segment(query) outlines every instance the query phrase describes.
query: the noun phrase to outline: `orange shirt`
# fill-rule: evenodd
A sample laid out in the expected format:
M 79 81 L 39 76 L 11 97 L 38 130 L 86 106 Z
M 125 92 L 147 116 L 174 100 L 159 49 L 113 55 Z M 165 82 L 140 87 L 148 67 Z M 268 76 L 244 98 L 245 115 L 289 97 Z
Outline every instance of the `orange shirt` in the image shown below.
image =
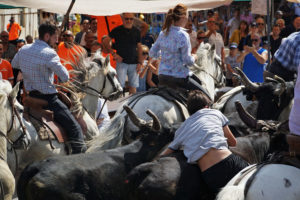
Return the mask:
M 15 21 L 12 25 L 12 26 L 9 32 L 9 41 L 15 40 L 19 38 L 19 31 L 21 30 L 21 26 L 17 23 Z M 10 24 L 7 24 L 7 31 L 9 28 Z
M 78 60 L 79 54 L 83 51 L 81 47 L 77 45 L 75 45 L 71 48 L 70 49 L 65 47 L 64 42 L 61 42 L 58 46 L 58 48 L 57 53 L 61 60 L 61 62 L 65 67 L 68 71 L 73 70 L 73 67 L 69 64 L 65 63 L 65 61 L 68 61 L 75 64 Z
M 9 61 L 2 59 L 0 59 L 0 71 L 2 74 L 2 79 L 8 80 L 12 80 L 14 79 L 12 67 L 10 63 L 9 62 Z

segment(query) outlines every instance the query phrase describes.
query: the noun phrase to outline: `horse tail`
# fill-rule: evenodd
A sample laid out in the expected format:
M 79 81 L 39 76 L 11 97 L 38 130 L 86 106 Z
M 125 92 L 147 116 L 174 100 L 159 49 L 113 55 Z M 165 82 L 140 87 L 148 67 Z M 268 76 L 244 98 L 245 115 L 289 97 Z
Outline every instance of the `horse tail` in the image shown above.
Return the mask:
M 18 199 L 20 200 L 24 200 L 28 199 L 27 196 L 27 194 L 28 184 L 33 177 L 39 172 L 39 167 L 38 169 L 37 164 L 40 162 L 36 162 L 38 163 L 31 164 L 26 167 L 22 172 L 17 183 L 17 191 Z
M 119 115 L 116 117 L 114 117 L 109 126 L 103 130 L 103 132 L 98 136 L 88 142 L 88 148 L 87 152 L 93 152 L 101 150 L 109 149 L 114 148 L 121 145 L 121 143 L 123 139 L 123 135 L 124 129 L 125 119 L 124 115 Z
M 244 200 L 244 189 L 243 185 L 239 185 L 235 186 L 225 186 L 218 194 L 216 198 L 216 200 Z

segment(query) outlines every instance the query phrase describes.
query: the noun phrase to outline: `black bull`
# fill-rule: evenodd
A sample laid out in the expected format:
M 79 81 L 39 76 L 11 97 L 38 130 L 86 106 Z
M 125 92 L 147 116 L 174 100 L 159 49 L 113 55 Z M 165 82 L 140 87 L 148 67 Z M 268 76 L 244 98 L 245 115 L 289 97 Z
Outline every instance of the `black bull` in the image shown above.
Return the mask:
M 130 186 L 125 182 L 126 176 L 132 168 L 144 162 L 152 160 L 165 145 L 172 141 L 175 131 L 171 128 L 162 128 L 158 120 L 153 113 L 148 112 L 154 120 L 147 123 L 137 118 L 135 120 L 131 118 L 134 113 L 128 114 L 132 121 L 139 125 L 141 135 L 140 139 L 128 145 L 118 148 L 99 152 L 68 156 L 54 157 L 38 162 L 33 163 L 25 168 L 20 177 L 17 186 L 17 192 L 19 200 L 54 200 L 79 200 L 84 199 L 88 200 L 103 199 L 107 200 L 120 199 L 132 199 L 130 196 Z

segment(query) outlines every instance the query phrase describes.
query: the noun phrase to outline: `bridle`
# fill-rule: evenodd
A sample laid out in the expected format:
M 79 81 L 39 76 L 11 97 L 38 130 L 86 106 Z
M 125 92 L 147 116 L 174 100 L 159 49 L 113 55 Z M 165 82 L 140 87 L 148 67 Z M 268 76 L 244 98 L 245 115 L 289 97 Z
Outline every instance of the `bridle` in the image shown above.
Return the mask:
M 26 128 L 23 123 L 19 113 L 16 108 L 14 104 L 14 101 L 12 97 L 8 96 L 8 101 L 10 104 L 12 111 L 12 121 L 9 129 L 8 129 L 6 134 L 1 131 L 0 130 L 0 134 L 6 138 L 6 139 L 12 146 L 25 136 L 26 136 Z M 22 134 L 14 141 L 13 141 L 6 136 L 11 132 L 15 122 L 15 117 L 16 115 L 22 129 Z
M 0 135 L 2 135 L 7 141 L 11 146 L 12 148 L 11 150 L 15 151 L 14 152 L 16 163 L 16 169 L 18 169 L 18 159 L 17 154 L 15 148 L 16 145 L 15 144 L 19 142 L 22 138 L 26 136 L 26 128 L 23 123 L 19 113 L 14 104 L 14 100 L 12 97 L 8 96 L 7 98 L 12 110 L 11 123 L 10 128 L 7 130 L 7 134 L 5 134 L 4 132 L 0 130 Z M 10 140 L 7 135 L 8 134 L 11 132 L 15 122 L 15 117 L 16 115 L 22 129 L 22 134 L 14 141 Z M 4 158 L 0 157 L 0 159 L 5 160 Z

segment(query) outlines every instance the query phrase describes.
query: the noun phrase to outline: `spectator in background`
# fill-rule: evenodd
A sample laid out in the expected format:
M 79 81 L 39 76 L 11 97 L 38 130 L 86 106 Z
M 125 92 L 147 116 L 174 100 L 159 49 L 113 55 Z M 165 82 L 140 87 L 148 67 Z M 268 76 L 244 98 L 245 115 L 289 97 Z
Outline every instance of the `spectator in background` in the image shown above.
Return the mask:
M 240 20 L 242 20 L 246 21 L 248 25 L 252 23 L 253 21 L 253 17 L 251 13 L 250 14 L 251 7 L 247 7 L 244 11 L 244 15 L 243 13 L 240 17 Z
M 242 49 L 243 45 L 239 45 L 240 43 L 243 44 L 249 32 L 249 27 L 246 21 L 241 21 L 238 29 L 235 30 L 229 40 L 230 44 L 232 43 L 236 43 L 238 46 L 240 51 L 244 50 Z
M 208 10 L 207 13 L 207 18 L 209 18 L 213 17 L 214 13 L 212 10 Z
M 278 24 L 281 31 L 285 28 L 285 23 L 284 19 L 278 19 L 277 21 L 276 19 L 276 24 Z
M 292 24 L 288 25 L 283 29 L 282 30 L 280 34 L 281 37 L 283 38 L 287 37 L 291 34 L 300 30 L 300 17 L 295 17 Z
M 147 46 L 143 45 L 142 46 L 142 58 L 141 60 L 143 64 L 141 70 L 139 74 L 139 87 L 137 88 L 137 92 L 141 92 L 146 91 L 146 80 L 148 68 L 147 66 L 148 62 L 149 52 L 149 48 Z
M 206 35 L 204 31 L 203 30 L 199 30 L 197 33 L 197 43 L 196 48 L 195 46 L 192 50 L 192 54 L 195 54 L 197 52 L 198 48 L 202 46 L 203 45 L 206 38 Z
M 208 38 L 208 42 L 212 45 L 214 44 L 216 48 L 216 54 L 221 58 L 222 62 L 223 65 L 224 63 L 225 54 L 224 49 L 224 45 L 223 38 L 220 33 L 216 32 L 218 24 L 217 23 L 215 20 L 216 19 L 212 17 L 208 19 L 207 24 L 208 31 L 206 33 L 206 37 Z
M 9 33 L 6 31 L 2 31 L 0 35 L 0 36 L 2 43 L 3 47 L 3 51 L 2 58 L 3 58 L 9 61 L 10 63 L 11 61 L 14 57 L 14 55 L 15 55 L 17 51 L 16 50 L 16 46 L 10 43 L 9 42 Z
M 93 42 L 97 40 L 97 38 L 94 33 L 90 30 L 86 33 L 85 38 L 86 45 L 82 47 L 84 47 L 84 48 L 87 52 L 88 57 L 92 56 L 91 55 L 91 50 Z
M 283 13 L 283 14 L 282 18 L 284 19 L 286 25 L 288 25 L 292 23 L 292 20 L 294 15 L 294 11 L 290 8 L 289 3 L 287 0 L 284 0 L 282 5 L 279 7 L 279 11 L 280 9 Z
M 97 29 L 97 19 L 96 18 L 92 18 L 90 24 L 90 29 L 93 34 L 96 38 L 97 39 L 98 38 Z
M 233 78 L 233 73 L 235 73 L 234 69 L 238 67 L 239 68 L 241 67 L 241 63 L 237 61 L 238 56 L 239 56 L 237 47 L 239 46 L 235 43 L 231 43 L 229 46 L 230 52 L 229 50 L 229 55 L 225 58 L 226 70 L 226 86 L 227 86 L 231 87 L 236 85 L 233 84 L 234 79 Z
M 250 31 L 248 35 L 247 35 L 245 39 L 244 44 L 241 45 L 243 45 L 243 49 L 241 50 L 244 50 L 244 47 L 245 45 L 252 46 L 251 36 L 253 36 L 258 33 L 258 28 L 256 22 L 252 22 L 250 26 Z
M 91 49 L 91 53 L 92 55 L 96 53 L 97 51 L 97 50 L 101 49 L 99 50 L 102 50 L 102 44 L 95 40 L 92 44 Z
M 110 32 L 108 37 L 103 40 L 103 44 L 109 51 L 113 55 L 115 60 L 117 61 L 117 65 L 116 69 L 119 81 L 123 88 L 125 87 L 126 76 L 128 76 L 129 86 L 129 93 L 132 94 L 136 93 L 136 89 L 139 85 L 139 78 L 138 73 L 142 66 L 142 60 L 141 35 L 139 30 L 133 26 L 134 14 L 132 13 L 123 13 L 123 24 L 115 28 Z M 113 45 L 112 45 L 111 40 L 114 39 L 115 41 Z M 116 51 L 115 53 L 112 48 L 113 46 Z
M 271 24 L 276 24 L 277 20 L 282 19 L 283 13 L 282 11 L 278 10 L 275 12 L 275 17 L 272 22 L 274 22 Z
M 265 63 L 266 63 L 268 58 L 268 51 L 260 47 L 261 41 L 261 40 L 260 36 L 256 33 L 257 34 L 251 34 L 251 38 L 252 46 L 245 45 L 244 50 L 241 54 L 237 59 L 237 62 L 244 62 L 243 67 L 243 71 L 252 82 L 263 82 L 263 74 Z
M 139 30 L 141 34 L 141 38 L 145 37 L 146 33 L 148 32 L 149 26 L 146 22 L 143 21 L 144 17 L 144 15 L 140 15 L 140 18 L 134 17 L 133 26 L 135 26 L 138 30 L 139 28 Z
M 8 80 L 11 84 L 12 86 L 14 83 L 14 79 L 13 70 L 11 64 L 6 60 L 1 58 L 3 53 L 3 46 L 1 42 L 0 45 L 0 72 L 2 79 Z
M 266 28 L 265 21 L 263 17 L 260 16 L 256 18 L 256 23 L 258 28 L 258 32 L 257 32 L 260 36 L 261 38 L 265 36 L 266 36 Z
M 58 48 L 57 53 L 60 58 L 60 60 L 63 65 L 68 71 L 73 70 L 73 68 L 71 64 L 69 63 L 73 63 L 74 64 L 79 61 L 79 54 L 81 54 L 83 50 L 82 49 L 81 47 L 75 44 L 74 43 L 74 38 L 73 33 L 69 30 L 67 30 L 62 34 L 63 38 L 63 42 L 61 42 L 58 46 Z
M 7 30 L 9 33 L 9 42 L 15 45 L 16 45 L 18 39 L 21 33 L 21 27 L 16 21 L 15 23 L 15 18 L 13 17 L 11 17 L 9 21 L 11 22 L 8 24 L 7 25 Z
M 20 40 L 17 40 L 16 50 L 19 51 L 19 49 L 23 47 L 25 45 L 25 41 L 22 39 L 18 39 Z
M 215 11 L 213 16 L 215 19 L 215 20 L 218 24 L 218 30 L 217 30 L 223 37 L 224 33 L 224 21 L 220 16 L 218 11 Z
M 90 20 L 87 19 L 83 20 L 81 24 L 81 28 L 82 28 L 80 32 L 76 34 L 75 39 L 75 43 L 82 45 L 80 46 L 85 46 L 85 35 L 87 31 L 88 31 L 90 26 L 89 21 Z
M 272 57 L 273 57 L 275 53 L 281 44 L 282 38 L 280 35 L 280 28 L 278 24 L 275 24 L 272 29 L 272 35 L 270 37 L 270 41 L 271 49 L 270 49 Z M 262 38 L 263 41 L 267 41 L 267 36 L 266 36 Z
M 31 35 L 27 35 L 25 38 L 26 42 L 26 44 L 32 44 L 33 43 L 33 39 Z
M 187 30 L 187 32 L 189 35 L 192 49 L 196 47 L 197 45 L 197 34 L 194 30 L 193 32 L 192 22 L 193 21 L 189 20 L 186 25 L 185 27 Z
M 145 45 L 150 49 L 151 48 L 153 43 L 155 42 L 154 37 L 151 33 L 147 32 L 145 36 L 143 38 L 142 36 L 141 43 Z
M 103 46 L 104 42 L 104 39 L 108 37 L 107 35 L 104 35 L 101 40 L 102 45 L 101 49 L 102 47 L 101 52 L 102 50 L 102 55 L 105 57 L 109 55 L 110 57 L 110 63 L 113 68 L 116 69 L 116 65 L 117 65 L 116 61 L 113 56 L 110 52 L 108 48 L 104 45 Z M 111 43 L 110 46 L 112 45 Z
M 234 31 L 235 30 L 239 28 L 240 20 L 240 10 L 235 8 L 234 13 L 233 19 L 232 17 L 228 22 L 227 26 L 225 30 L 224 38 L 225 44 L 227 44 L 229 37 L 230 39 Z
M 293 7 L 294 11 L 295 16 L 296 16 L 300 17 L 300 3 L 293 3 L 291 7 L 292 9 Z

